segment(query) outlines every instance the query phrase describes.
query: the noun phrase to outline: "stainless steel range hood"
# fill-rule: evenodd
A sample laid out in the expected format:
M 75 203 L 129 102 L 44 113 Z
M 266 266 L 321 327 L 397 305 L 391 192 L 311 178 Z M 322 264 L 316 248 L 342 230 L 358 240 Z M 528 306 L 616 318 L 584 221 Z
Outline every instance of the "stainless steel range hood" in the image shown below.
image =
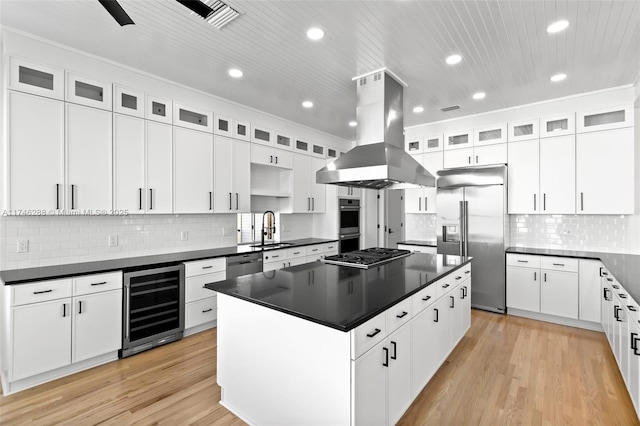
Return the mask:
M 358 125 L 356 134 L 357 146 L 315 173 L 317 183 L 331 184 L 376 189 L 401 189 L 419 186 L 435 186 L 435 177 L 403 149 L 403 85 L 399 82 L 386 70 L 380 70 L 365 76 L 357 78 L 357 109 L 356 113 Z

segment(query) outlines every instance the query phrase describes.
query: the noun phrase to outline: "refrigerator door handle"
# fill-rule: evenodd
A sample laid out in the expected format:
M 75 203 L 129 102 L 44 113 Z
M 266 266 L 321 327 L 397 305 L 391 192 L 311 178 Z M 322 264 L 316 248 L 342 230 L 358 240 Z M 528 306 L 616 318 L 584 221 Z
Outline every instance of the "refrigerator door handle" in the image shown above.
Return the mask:
M 464 201 L 463 203 L 464 209 L 464 215 L 462 218 L 462 220 L 464 224 L 463 232 L 464 232 L 462 240 L 463 240 L 463 250 L 462 255 L 464 256 L 468 256 L 468 241 L 469 237 L 468 232 L 469 227 L 468 224 L 468 201 Z
M 464 252 L 465 236 L 466 232 L 465 227 L 466 223 L 465 222 L 465 204 L 464 200 L 459 202 L 460 210 L 460 236 L 459 240 L 460 244 L 460 255 L 464 257 Z

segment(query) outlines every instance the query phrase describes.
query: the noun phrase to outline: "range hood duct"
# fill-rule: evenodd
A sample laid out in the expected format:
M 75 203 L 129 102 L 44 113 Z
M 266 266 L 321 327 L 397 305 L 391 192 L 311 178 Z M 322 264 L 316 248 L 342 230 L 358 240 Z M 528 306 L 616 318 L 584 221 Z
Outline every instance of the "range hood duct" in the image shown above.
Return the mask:
M 402 189 L 420 186 L 435 187 L 435 177 L 404 150 L 403 121 L 403 85 L 399 82 L 385 69 L 356 79 L 357 85 L 357 108 L 356 115 L 358 124 L 356 134 L 357 146 L 316 172 L 316 182 L 318 183 L 374 189 Z

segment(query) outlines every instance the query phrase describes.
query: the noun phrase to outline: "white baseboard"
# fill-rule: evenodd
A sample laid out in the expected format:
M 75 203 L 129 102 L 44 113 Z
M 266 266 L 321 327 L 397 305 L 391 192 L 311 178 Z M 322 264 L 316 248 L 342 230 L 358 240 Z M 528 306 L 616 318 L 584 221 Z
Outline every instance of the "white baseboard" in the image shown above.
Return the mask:
M 579 328 L 602 332 L 604 331 L 600 323 L 595 323 L 590 321 L 561 317 L 542 313 L 523 310 L 512 308 L 507 308 L 507 314 L 510 315 L 518 316 L 541 321 Z

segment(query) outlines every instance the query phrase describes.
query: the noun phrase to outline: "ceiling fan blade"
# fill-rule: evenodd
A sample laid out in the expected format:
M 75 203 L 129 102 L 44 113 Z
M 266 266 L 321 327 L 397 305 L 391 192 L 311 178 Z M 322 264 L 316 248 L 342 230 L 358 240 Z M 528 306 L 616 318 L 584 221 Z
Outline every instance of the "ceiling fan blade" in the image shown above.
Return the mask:
M 135 24 L 134 22 L 124 10 L 116 0 L 98 0 L 102 5 L 115 20 L 122 26 L 131 24 Z
M 204 18 L 206 18 L 213 10 L 212 8 L 198 0 L 176 0 L 177 2 L 190 9 L 190 10 Z

